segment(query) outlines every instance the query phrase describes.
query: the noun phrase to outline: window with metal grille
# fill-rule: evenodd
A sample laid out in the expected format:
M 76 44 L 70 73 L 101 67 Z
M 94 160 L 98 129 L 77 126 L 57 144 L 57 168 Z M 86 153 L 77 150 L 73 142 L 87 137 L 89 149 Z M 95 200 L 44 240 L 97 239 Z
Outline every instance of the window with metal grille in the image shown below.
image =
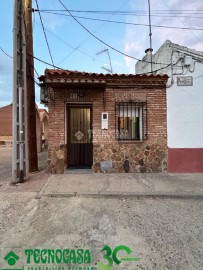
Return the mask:
M 146 103 L 144 102 L 118 102 L 120 103 L 116 103 L 115 120 L 116 125 L 116 138 L 119 140 L 142 140 L 146 138 Z

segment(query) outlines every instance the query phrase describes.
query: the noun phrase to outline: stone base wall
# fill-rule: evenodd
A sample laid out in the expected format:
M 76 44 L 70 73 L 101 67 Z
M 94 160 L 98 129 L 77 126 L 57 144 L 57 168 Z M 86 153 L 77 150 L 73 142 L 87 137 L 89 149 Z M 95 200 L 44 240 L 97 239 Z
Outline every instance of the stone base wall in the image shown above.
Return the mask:
M 60 174 L 64 173 L 64 170 L 67 165 L 67 146 L 65 145 L 61 145 L 59 146 L 53 146 L 50 148 L 49 146 L 48 153 L 48 159 L 47 164 L 48 162 L 47 171 L 47 172 L 55 174 Z
M 109 172 L 115 172 L 119 173 L 126 172 L 162 172 L 167 171 L 167 146 L 158 144 L 143 144 L 141 141 L 140 143 L 132 144 L 131 143 L 127 144 L 122 143 L 104 144 L 95 144 L 93 150 L 93 163 L 94 161 L 93 168 L 94 172 L 102 172 L 101 163 L 99 162 L 106 161 L 112 161 L 112 169 L 109 169 Z

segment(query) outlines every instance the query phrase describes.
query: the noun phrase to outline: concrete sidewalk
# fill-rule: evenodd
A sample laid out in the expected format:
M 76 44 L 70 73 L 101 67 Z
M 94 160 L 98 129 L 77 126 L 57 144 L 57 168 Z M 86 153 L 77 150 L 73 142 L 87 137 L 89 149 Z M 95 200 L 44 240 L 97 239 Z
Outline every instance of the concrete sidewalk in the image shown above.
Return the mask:
M 113 196 L 111 197 L 125 196 L 130 197 L 149 196 L 168 197 L 199 198 L 203 198 L 203 174 L 179 174 L 157 173 L 150 173 L 140 174 L 136 173 L 132 174 L 76 174 L 68 173 L 61 175 L 49 175 L 48 179 L 46 183 L 39 193 L 39 197 L 43 195 L 53 197 L 68 197 L 77 196 L 96 197 Z
M 90 197 L 148 197 L 179 198 L 198 198 L 203 199 L 203 174 L 180 174 L 158 173 L 130 173 L 122 174 L 80 173 L 48 174 L 44 171 L 30 175 L 28 180 L 13 186 L 10 182 L 0 182 L 0 192 L 34 192 L 37 197 L 45 196 L 52 197 L 73 197 L 77 196 Z

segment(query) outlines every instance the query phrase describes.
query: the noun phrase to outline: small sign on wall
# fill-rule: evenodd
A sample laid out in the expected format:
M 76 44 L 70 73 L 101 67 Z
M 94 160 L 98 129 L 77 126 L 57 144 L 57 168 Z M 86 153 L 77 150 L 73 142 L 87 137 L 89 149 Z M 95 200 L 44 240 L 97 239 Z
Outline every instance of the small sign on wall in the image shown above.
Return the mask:
M 192 86 L 193 84 L 193 77 L 191 76 L 180 76 L 182 77 L 177 77 L 177 85 L 180 86 Z

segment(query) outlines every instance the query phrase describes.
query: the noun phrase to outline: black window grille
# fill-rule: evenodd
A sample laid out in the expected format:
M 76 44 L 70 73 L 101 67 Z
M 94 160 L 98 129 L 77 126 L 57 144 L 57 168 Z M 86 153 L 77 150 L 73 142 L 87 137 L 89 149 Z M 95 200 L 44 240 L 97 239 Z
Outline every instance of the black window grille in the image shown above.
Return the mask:
M 146 106 L 146 102 L 118 102 L 120 103 L 116 103 L 115 110 L 115 117 L 116 139 L 119 140 L 136 140 L 138 141 L 146 139 L 147 135 L 147 121 L 146 112 L 147 108 Z

